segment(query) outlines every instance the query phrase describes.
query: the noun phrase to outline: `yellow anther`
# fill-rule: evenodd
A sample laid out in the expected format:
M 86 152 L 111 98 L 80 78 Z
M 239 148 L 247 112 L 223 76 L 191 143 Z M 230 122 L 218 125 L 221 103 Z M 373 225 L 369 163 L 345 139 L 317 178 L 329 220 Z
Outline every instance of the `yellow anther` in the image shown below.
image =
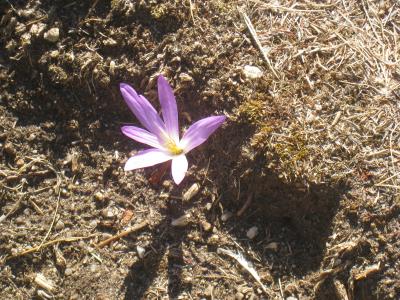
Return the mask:
M 170 153 L 175 154 L 173 155 L 178 155 L 182 153 L 183 153 L 183 149 L 177 146 L 175 142 L 171 139 L 170 138 L 166 144 L 166 147 Z

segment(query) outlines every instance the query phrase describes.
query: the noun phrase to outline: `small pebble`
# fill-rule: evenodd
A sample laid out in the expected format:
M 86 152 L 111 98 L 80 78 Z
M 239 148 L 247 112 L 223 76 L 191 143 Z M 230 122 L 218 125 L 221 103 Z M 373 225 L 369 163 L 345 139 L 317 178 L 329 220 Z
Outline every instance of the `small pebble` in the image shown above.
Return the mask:
M 263 75 L 263 71 L 259 68 L 255 66 L 247 65 L 243 67 L 243 73 L 247 79 L 257 79 L 262 77 Z
M 103 193 L 99 191 L 94 194 L 94 199 L 99 202 L 102 202 L 103 201 L 105 197 Z
M 30 29 L 30 33 L 35 37 L 38 37 L 44 30 L 46 26 L 44 23 L 35 23 L 37 24 L 33 24 Z
M 188 201 L 194 197 L 198 192 L 200 188 L 200 185 L 197 183 L 195 183 L 183 194 L 182 199 L 183 197 L 183 201 Z
M 35 277 L 34 280 L 35 284 L 41 288 L 46 290 L 50 292 L 54 291 L 55 289 L 55 287 L 52 281 L 48 280 L 43 274 L 38 273 Z
M 225 222 L 233 216 L 233 213 L 229 211 L 225 211 L 221 216 L 221 221 Z
M 137 245 L 136 249 L 137 251 L 137 255 L 138 253 L 139 258 L 143 259 L 145 255 L 145 248 L 141 247 L 142 246 Z
M 15 157 L 17 152 L 16 151 L 13 145 L 14 144 L 7 142 L 4 146 L 4 152 L 13 157 Z
M 272 243 L 268 243 L 265 247 L 265 249 L 274 250 L 272 251 L 277 251 L 278 249 L 279 244 L 276 242 L 270 242 Z
M 21 158 L 20 158 L 16 161 L 16 165 L 19 169 L 20 168 L 23 166 L 24 166 L 25 163 L 23 159 Z
M 59 39 L 59 28 L 56 27 L 52 28 L 44 33 L 44 39 L 50 42 L 57 42 Z
M 62 190 L 61 188 L 60 194 L 65 197 L 68 197 L 69 196 L 69 192 L 64 188 Z
M 207 203 L 205 207 L 207 211 L 211 210 L 212 206 L 212 203 L 208 202 L 210 203 Z
M 64 222 L 63 222 L 60 220 L 56 223 L 55 228 L 56 230 L 60 230 L 64 229 L 65 225 Z
M 177 227 L 182 227 L 186 226 L 189 222 L 191 216 L 189 215 L 191 214 L 186 214 L 176 219 L 172 220 L 171 225 Z
M 212 227 L 212 226 L 209 222 L 205 221 L 202 221 L 201 223 L 202 227 L 204 230 L 205 231 L 210 231 Z
M 103 209 L 101 213 L 103 217 L 107 218 L 111 218 L 115 216 L 115 215 L 114 211 L 110 208 L 107 208 Z
M 247 231 L 246 235 L 249 239 L 253 239 L 257 236 L 258 232 L 258 228 L 255 226 L 253 227 L 252 227 Z
M 71 268 L 66 268 L 64 272 L 65 277 L 66 276 L 68 276 L 72 275 L 73 272 Z
M 296 297 L 290 296 L 285 299 L 287 300 L 298 300 Z

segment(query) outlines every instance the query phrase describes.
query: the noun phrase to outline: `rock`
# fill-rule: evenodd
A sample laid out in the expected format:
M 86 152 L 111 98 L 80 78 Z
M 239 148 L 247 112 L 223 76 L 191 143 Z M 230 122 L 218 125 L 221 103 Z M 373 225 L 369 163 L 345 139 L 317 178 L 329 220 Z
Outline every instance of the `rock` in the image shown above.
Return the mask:
M 55 289 L 54 283 L 46 278 L 43 274 L 38 273 L 35 277 L 34 280 L 35 284 L 39 287 L 49 292 L 53 292 Z
M 99 202 L 103 202 L 105 198 L 104 194 L 101 192 L 99 191 L 94 194 L 94 199 Z
M 8 142 L 4 145 L 4 152 L 8 154 L 9 156 L 14 157 L 16 156 L 17 152 L 12 143 Z
M 176 219 L 172 220 L 171 225 L 175 227 L 182 227 L 186 226 L 189 222 L 191 216 L 189 215 L 191 214 L 186 214 Z
M 68 276 L 72 275 L 73 271 L 71 268 L 66 268 L 64 272 L 65 277 L 66 276 Z
M 44 39 L 50 42 L 56 43 L 59 39 L 59 28 L 55 27 L 48 30 L 48 31 L 44 33 Z
M 30 29 L 30 33 L 31 33 L 33 37 L 38 37 L 42 34 L 46 27 L 47 26 L 43 23 L 35 23 L 37 24 L 33 24 Z
M 212 227 L 212 226 L 209 222 L 205 221 L 202 221 L 201 224 L 204 231 L 210 231 Z
M 253 239 L 257 236 L 258 232 L 258 228 L 255 226 L 253 227 L 252 227 L 247 231 L 246 235 L 249 239 Z
M 255 66 L 247 65 L 243 67 L 243 74 L 245 75 L 246 79 L 254 80 L 255 79 L 261 78 L 263 75 L 263 71 L 259 68 Z
M 55 228 L 55 229 L 59 231 L 60 230 L 64 229 L 65 227 L 65 225 L 63 221 L 60 220 L 56 223 Z
M 233 216 L 233 213 L 229 211 L 225 211 L 221 216 L 221 221 L 225 222 Z
M 274 250 L 272 251 L 277 251 L 279 246 L 279 243 L 275 242 L 272 242 L 268 243 L 265 247 L 265 249 Z
M 145 255 L 145 248 L 141 247 L 142 246 L 137 245 L 136 249 L 137 251 L 137 255 L 138 253 L 139 258 L 143 259 Z
M 182 197 L 183 201 L 188 201 L 194 197 L 198 192 L 200 188 L 200 185 L 198 183 L 194 183 L 183 195 Z

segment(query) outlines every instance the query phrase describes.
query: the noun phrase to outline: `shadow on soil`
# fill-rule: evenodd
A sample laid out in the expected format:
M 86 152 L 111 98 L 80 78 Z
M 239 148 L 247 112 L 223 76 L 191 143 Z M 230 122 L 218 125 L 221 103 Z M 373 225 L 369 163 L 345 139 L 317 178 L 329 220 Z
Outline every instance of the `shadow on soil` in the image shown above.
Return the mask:
M 234 174 L 230 171 L 238 161 L 241 147 L 241 142 L 235 145 L 235 141 L 244 141 L 240 138 L 242 134 L 249 134 L 249 130 L 237 125 L 231 125 L 220 132 L 218 140 L 208 145 L 211 153 L 216 153 L 212 161 L 213 166 L 210 170 L 209 179 L 217 185 L 219 190 L 224 191 L 221 195 L 221 201 L 225 210 L 238 211 L 249 198 L 248 195 L 252 195 L 253 200 L 249 208 L 240 217 L 236 216 L 226 223 L 221 225 L 223 231 L 227 232 L 246 249 L 252 249 L 261 259 L 261 263 L 268 268 L 276 281 L 286 274 L 295 274 L 300 277 L 306 275 L 312 270 L 319 270 L 328 237 L 331 235 L 331 224 L 339 205 L 340 199 L 347 189 L 344 184 L 333 185 L 311 185 L 307 189 L 284 183 L 275 173 L 260 175 L 255 172 L 249 176 L 248 180 L 242 183 L 241 196 L 237 202 L 231 200 L 236 198 L 236 191 L 232 184 Z M 190 284 L 184 282 L 182 278 L 182 271 L 185 267 L 182 246 L 189 229 L 178 229 L 170 226 L 170 220 L 166 218 L 152 229 L 152 236 L 161 237 L 154 239 L 150 247 L 158 252 L 152 251 L 146 258 L 137 262 L 132 265 L 121 289 L 125 292 L 125 299 L 143 299 L 152 283 L 158 276 L 158 270 L 164 269 L 163 264 L 168 271 L 168 294 L 171 299 L 176 299 L 184 291 L 190 290 Z M 177 216 L 182 215 L 191 208 L 193 204 L 181 205 L 169 205 L 163 214 L 167 216 Z M 217 204 L 210 211 L 205 213 L 209 223 L 215 224 L 219 222 L 218 218 L 221 214 Z M 256 226 L 261 230 L 256 239 L 252 241 L 246 238 L 246 230 L 252 226 Z M 278 242 L 280 249 L 276 252 L 267 249 L 267 245 L 272 242 Z M 218 248 L 213 245 L 208 245 L 209 252 L 215 252 Z M 259 162 L 252 166 L 253 170 L 257 171 Z
M 252 137 L 253 129 L 231 122 L 208 142 L 206 148 L 191 152 L 191 164 L 204 165 L 204 159 L 212 158 L 208 178 L 212 184 L 218 188 L 224 208 L 233 211 L 238 211 L 251 194 L 252 204 L 241 217 L 236 217 L 221 226 L 245 247 L 251 247 L 258 255 L 265 266 L 272 266 L 270 270 L 275 279 L 284 274 L 295 274 L 301 276 L 319 268 L 327 240 L 331 233 L 331 224 L 339 205 L 340 199 L 347 189 L 345 185 L 311 184 L 307 188 L 283 182 L 276 173 L 264 169 L 265 162 L 257 159 L 250 162 L 241 161 L 243 145 Z M 19 124 L 27 126 L 49 121 L 55 122 L 56 139 L 43 146 L 49 149 L 55 159 L 65 156 L 71 147 L 70 142 L 75 139 L 81 141 L 75 145 L 89 157 L 90 152 L 100 148 L 125 152 L 130 142 L 117 134 L 120 125 L 117 121 L 133 120 L 131 113 L 126 109 L 115 83 L 115 87 L 101 95 L 100 102 L 87 102 L 90 95 L 76 95 L 74 91 L 55 91 L 43 99 L 32 99 L 31 107 L 26 110 L 9 106 L 19 118 Z M 158 252 L 152 252 L 144 259 L 132 265 L 122 288 L 126 299 L 141 299 L 158 274 L 159 267 L 163 262 L 164 254 L 168 252 L 166 266 L 169 278 L 168 291 L 170 298 L 175 299 L 184 290 L 191 288 L 182 282 L 182 269 L 185 265 L 182 253 L 182 241 L 186 239 L 185 229 L 178 230 L 170 226 L 168 217 L 152 229 L 152 235 L 157 237 L 150 246 Z M 198 111 L 206 113 L 207 107 L 199 103 L 185 103 L 186 108 L 196 117 Z M 256 225 L 260 231 L 256 242 L 246 239 L 245 230 Z M 182 215 L 189 207 L 167 207 L 164 216 Z M 280 250 L 273 253 L 265 247 L 269 242 L 279 242 Z M 212 225 L 217 221 L 218 211 L 205 216 Z M 59 101 L 44 105 L 46 100 L 53 99 L 58 95 Z M 242 178 L 246 170 L 250 170 L 249 174 Z M 89 151 L 83 146 L 90 143 Z M 233 185 L 240 180 L 240 187 Z

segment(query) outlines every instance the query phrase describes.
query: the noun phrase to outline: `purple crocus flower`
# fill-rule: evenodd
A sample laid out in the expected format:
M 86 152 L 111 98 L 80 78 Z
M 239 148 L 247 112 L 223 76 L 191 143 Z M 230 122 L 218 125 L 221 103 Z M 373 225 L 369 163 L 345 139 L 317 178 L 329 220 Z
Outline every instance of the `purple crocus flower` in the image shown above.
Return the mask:
M 171 160 L 172 160 L 172 176 L 176 184 L 179 184 L 185 176 L 188 166 L 186 154 L 193 149 L 206 141 L 211 134 L 222 125 L 227 116 L 212 116 L 199 120 L 189 127 L 180 140 L 179 134 L 178 115 L 176 100 L 171 87 L 165 78 L 161 74 L 158 78 L 158 93 L 162 111 L 162 120 L 155 109 L 146 98 L 138 94 L 130 85 L 123 83 L 120 84 L 120 89 L 123 97 L 129 107 L 145 129 L 133 126 L 123 126 L 121 129 L 125 135 L 139 142 L 154 147 L 149 149 L 140 151 L 126 162 L 124 169 L 127 171 L 151 166 Z

